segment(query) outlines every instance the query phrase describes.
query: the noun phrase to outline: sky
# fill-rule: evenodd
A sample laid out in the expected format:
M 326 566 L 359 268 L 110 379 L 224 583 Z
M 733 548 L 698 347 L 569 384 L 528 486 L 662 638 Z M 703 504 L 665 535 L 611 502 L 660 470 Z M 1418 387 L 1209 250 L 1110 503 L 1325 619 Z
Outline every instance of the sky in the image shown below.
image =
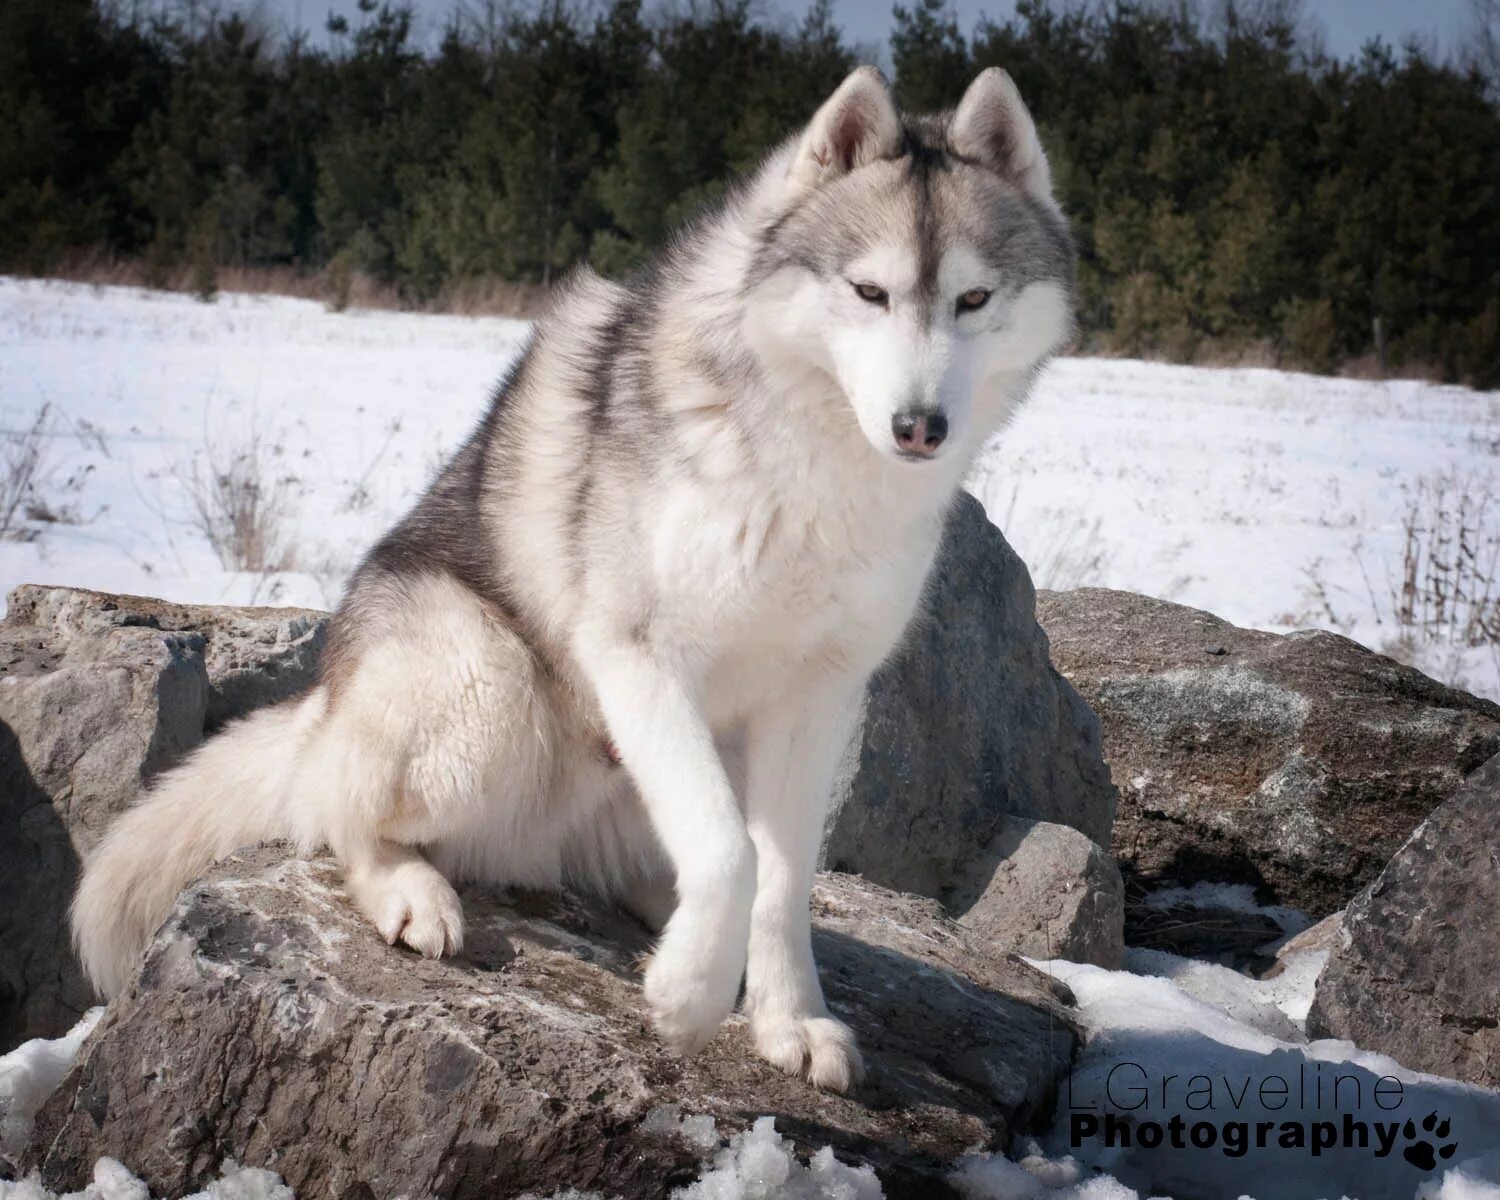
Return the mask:
M 1398 45 L 1413 34 L 1443 55 L 1457 47 L 1467 23 L 1468 0 L 1304 0 L 1305 24 L 1329 52 L 1341 57 L 1355 56 L 1365 41 L 1376 36 Z M 879 48 L 878 62 L 889 58 L 884 48 L 891 24 L 892 0 L 834 0 L 835 20 L 852 43 Z M 257 9 L 281 29 L 304 28 L 320 38 L 327 14 L 333 12 L 354 17 L 356 0 L 239 0 L 237 7 Z M 1014 11 L 1014 0 L 952 0 L 961 30 L 969 33 L 982 15 L 1002 20 Z M 410 0 L 418 16 L 419 33 L 434 39 L 458 0 Z M 767 16 L 797 19 L 806 9 L 808 0 L 756 0 Z

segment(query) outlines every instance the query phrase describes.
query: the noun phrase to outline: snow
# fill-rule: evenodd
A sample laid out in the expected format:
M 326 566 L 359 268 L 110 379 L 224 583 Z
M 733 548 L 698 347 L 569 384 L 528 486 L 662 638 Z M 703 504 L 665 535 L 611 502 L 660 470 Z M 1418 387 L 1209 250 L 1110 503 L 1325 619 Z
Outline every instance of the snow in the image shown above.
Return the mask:
M 75 509 L 80 523 L 34 526 L 36 540 L 0 542 L 0 587 L 39 581 L 158 596 L 183 602 L 274 603 L 329 607 L 366 546 L 394 521 L 477 420 L 501 372 L 524 344 L 530 326 L 518 321 L 374 312 L 331 314 L 313 301 L 227 294 L 208 305 L 171 293 L 0 278 L 0 427 L 9 434 L 30 427 L 42 405 L 50 405 L 44 492 L 54 507 Z M 226 570 L 193 520 L 190 480 L 229 463 L 256 436 L 263 444 L 268 480 L 287 503 L 287 539 L 296 546 L 299 570 L 269 575 Z
M 1357 1049 L 1351 1042 L 1306 1039 L 1305 1016 L 1325 951 L 1288 956 L 1282 976 L 1259 982 L 1222 968 L 1152 951 L 1130 950 L 1123 972 L 1056 960 L 1034 964 L 1063 981 L 1075 995 L 1088 1038 L 1060 1097 L 1052 1126 L 1040 1141 L 1044 1153 L 1109 1175 L 1142 1196 L 1277 1200 L 1331 1200 L 1335 1197 L 1478 1200 L 1500 1187 L 1500 1157 L 1490 1152 L 1500 1131 L 1500 1093 L 1409 1070 L 1388 1057 Z M 1133 1133 L 1149 1122 L 1164 1130 L 1163 1146 L 1144 1149 L 1137 1138 L 1110 1147 L 1099 1132 L 1074 1134 L 1078 1119 L 1104 1121 L 1109 1113 L 1127 1119 Z M 1452 1157 L 1428 1172 L 1408 1163 L 1402 1152 L 1415 1140 L 1457 1145 Z M 1343 1145 L 1346 1121 L 1364 1124 L 1367 1146 Z M 1213 1126 L 1214 1143 L 1203 1149 L 1192 1144 L 1194 1126 Z M 1287 1125 L 1295 1125 L 1303 1143 L 1298 1148 L 1280 1144 Z M 1429 1113 L 1438 1117 L 1429 1128 L 1441 1133 L 1441 1120 L 1450 1123 L 1446 1138 L 1429 1134 L 1422 1126 Z M 1172 1119 L 1181 1120 L 1181 1147 L 1170 1145 Z M 1272 1127 L 1267 1146 L 1256 1146 L 1259 1125 Z M 1331 1134 L 1339 1144 L 1316 1147 Z M 1404 1136 L 1409 1120 L 1416 1139 Z
M 976 471 L 970 486 L 1044 587 L 1103 586 L 1145 593 L 1206 610 L 1238 625 L 1271 630 L 1328 627 L 1380 650 L 1397 649 L 1396 600 L 1401 588 L 1406 517 L 1443 480 L 1456 481 L 1474 500 L 1495 499 L 1477 524 L 1487 569 L 1493 570 L 1500 531 L 1500 394 L 1406 380 L 1379 382 L 1327 378 L 1268 370 L 1182 367 L 1126 360 L 1062 359 L 1050 366 L 1035 394 Z M 1448 628 L 1436 628 L 1432 640 L 1401 651 L 1434 676 L 1500 698 L 1500 647 L 1447 645 Z
M 0 591 L 29 580 L 152 594 L 183 601 L 332 605 L 360 554 L 400 513 L 479 417 L 492 387 L 524 344 L 530 327 L 519 321 L 374 312 L 329 313 L 314 301 L 226 294 L 207 304 L 179 294 L 0 278 L 0 430 L 27 430 L 48 404 L 43 495 L 74 524 L 28 524 L 30 541 L 0 541 Z M 1040 586 L 1097 585 L 1129 589 L 1204 608 L 1238 624 L 1262 628 L 1331 627 L 1382 650 L 1402 640 L 1395 620 L 1408 510 L 1444 478 L 1479 500 L 1500 486 L 1500 395 L 1410 381 L 1366 382 L 1261 370 L 1188 368 L 1124 360 L 1064 359 L 1047 369 L 1032 400 L 979 465 L 969 485 L 1029 564 Z M 264 450 L 268 490 L 286 504 L 286 540 L 297 549 L 294 570 L 239 573 L 225 569 L 192 519 L 191 480 L 227 465 L 257 436 Z M 1500 697 L 1500 649 L 1447 644 L 1454 630 L 1442 625 L 1427 641 L 1399 650 L 1439 677 Z M 1478 535 L 1500 539 L 1498 520 L 1485 513 Z
M 697 1181 L 673 1191 L 671 1200 L 880 1200 L 884 1192 L 870 1167 L 851 1167 L 838 1161 L 827 1145 L 816 1151 L 805 1165 L 795 1157 L 790 1142 L 775 1132 L 773 1116 L 761 1116 L 746 1131 L 734 1134 Z
M 974 1153 L 961 1158 L 948 1178 L 964 1200 L 1139 1200 L 1138 1193 L 1108 1175 L 1088 1173 L 1071 1155 L 1049 1160 L 1034 1141 L 1020 1159 L 1014 1161 L 1002 1155 Z
M 0 1160 L 15 1160 L 28 1138 L 36 1114 L 58 1085 L 76 1057 L 83 1042 L 102 1016 L 105 1009 L 97 1007 L 88 1011 L 68 1033 L 57 1039 L 36 1039 L 26 1042 L 0 1059 Z
M 0 1180 L 0 1200 L 152 1200 L 146 1184 L 115 1159 L 105 1157 L 96 1162 L 92 1183 L 81 1191 L 59 1195 L 45 1189 L 33 1177 L 12 1184 Z M 209 1183 L 203 1190 L 187 1196 L 183 1200 L 296 1200 L 292 1190 L 273 1172 L 255 1168 L 241 1168 L 230 1158 L 223 1165 L 221 1177 Z

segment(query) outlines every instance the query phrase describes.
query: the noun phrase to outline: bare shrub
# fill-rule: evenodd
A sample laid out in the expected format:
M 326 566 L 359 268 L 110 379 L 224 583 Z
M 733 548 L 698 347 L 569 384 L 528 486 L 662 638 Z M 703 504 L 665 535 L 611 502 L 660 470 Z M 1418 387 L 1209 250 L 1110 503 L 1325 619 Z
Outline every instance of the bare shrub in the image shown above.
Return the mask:
M 376 471 L 380 466 L 402 428 L 401 418 L 396 417 L 387 426 L 385 439 L 358 479 L 354 480 L 342 506 L 343 511 L 362 512 L 369 508 L 373 499 L 371 484 Z
M 1420 642 L 1473 647 L 1500 644 L 1500 522 L 1500 508 L 1489 478 L 1446 474 L 1422 479 L 1409 491 L 1403 522 L 1403 544 L 1400 574 L 1391 587 L 1393 614 L 1400 636 Z
M 279 447 L 270 446 L 259 432 L 252 432 L 244 443 L 226 454 L 209 447 L 179 476 L 193 508 L 192 523 L 208 540 L 226 570 L 267 574 L 294 569 L 296 559 L 287 528 L 297 484 L 296 478 L 278 472 Z
M 22 428 L 3 431 L 3 456 L 0 460 L 0 539 L 23 540 L 29 536 L 24 524 L 28 511 L 44 503 L 37 491 L 51 444 L 51 405 L 43 403 L 30 424 Z

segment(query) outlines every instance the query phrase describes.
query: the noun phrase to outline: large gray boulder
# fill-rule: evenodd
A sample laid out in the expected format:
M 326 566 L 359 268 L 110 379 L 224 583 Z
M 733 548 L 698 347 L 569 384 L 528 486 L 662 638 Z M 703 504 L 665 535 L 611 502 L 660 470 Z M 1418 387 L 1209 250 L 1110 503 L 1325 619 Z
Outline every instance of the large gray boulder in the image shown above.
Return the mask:
M 574 1187 L 625 1197 L 657 1197 L 696 1172 L 703 1149 L 664 1132 L 660 1109 L 713 1118 L 721 1135 L 774 1113 L 778 1129 L 806 1149 L 830 1143 L 845 1160 L 872 1164 L 890 1196 L 947 1196 L 946 1165 L 967 1149 L 1007 1146 L 1015 1134 L 1047 1119 L 1077 1042 L 1065 988 L 1016 960 L 984 951 L 932 901 L 895 894 L 850 877 L 823 876 L 814 895 L 815 943 L 830 1004 L 860 1034 L 869 1078 L 851 1098 L 823 1094 L 756 1059 L 737 1016 L 700 1056 L 683 1060 L 662 1049 L 644 1018 L 636 965 L 650 943 L 644 931 L 618 912 L 568 896 L 466 894 L 466 951 L 456 960 L 426 960 L 387 946 L 343 898 L 330 863 L 282 858 L 274 847 L 229 858 L 185 894 L 149 950 L 137 981 L 107 1012 L 67 1079 L 39 1114 L 23 1170 L 37 1167 L 49 1188 L 83 1187 L 98 1156 L 118 1157 L 163 1196 L 192 1191 L 225 1157 L 278 1172 L 302 1196 L 502 1197 Z
M 1036 595 L 1026 568 L 972 497 L 963 494 L 952 511 L 922 617 L 897 656 L 874 678 L 839 786 L 835 789 L 825 836 L 824 863 L 832 869 L 858 872 L 887 886 L 940 898 L 960 911 L 972 900 L 971 861 L 1000 836 L 1008 816 L 1068 825 L 1101 846 L 1109 846 L 1116 797 L 1104 759 L 1098 720 L 1078 693 L 1052 666 L 1047 637 L 1037 623 Z
M 1491 1087 L 1500 1086 L 1500 760 L 1498 756 L 1468 778 L 1462 787 L 1419 826 L 1372 883 L 1351 902 L 1334 936 L 1331 956 L 1319 978 L 1307 1028 L 1312 1036 L 1344 1038 L 1391 1056 L 1410 1067 Z
M 219 723 L 298 689 L 311 677 L 322 642 L 322 617 L 297 610 L 194 607 L 72 589 L 23 586 L 11 592 L 6 620 L 0 626 L 0 1051 L 30 1037 L 52 1036 L 72 1026 L 93 1000 L 67 945 L 66 912 L 81 864 L 114 816 L 130 804 L 145 780 L 174 763 Z
M 1037 609 L 1058 666 L 1097 711 L 1104 726 L 1104 754 L 1121 789 L 1113 851 L 1127 878 L 1140 882 L 1217 880 L 1258 885 L 1262 897 L 1321 916 L 1336 910 L 1377 874 L 1414 827 L 1500 747 L 1500 706 L 1453 689 L 1335 634 L 1315 632 L 1278 635 L 1241 629 L 1202 611 L 1123 592 L 1088 589 L 1040 595 Z

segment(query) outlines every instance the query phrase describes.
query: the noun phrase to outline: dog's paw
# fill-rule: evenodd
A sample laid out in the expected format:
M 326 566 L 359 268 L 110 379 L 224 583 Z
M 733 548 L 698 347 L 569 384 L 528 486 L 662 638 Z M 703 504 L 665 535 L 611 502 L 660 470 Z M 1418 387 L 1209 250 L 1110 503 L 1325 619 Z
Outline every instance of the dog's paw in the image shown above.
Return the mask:
M 847 1092 L 861 1080 L 864 1074 L 863 1061 L 853 1032 L 842 1022 L 830 1016 L 789 1016 L 752 1020 L 752 1034 L 757 1051 L 772 1064 L 789 1074 L 804 1078 L 817 1088 L 842 1093 Z
M 711 1040 L 733 1008 L 738 992 L 741 972 L 737 963 L 721 952 L 699 953 L 695 947 L 684 947 L 669 937 L 661 945 L 645 967 L 644 993 L 653 1023 L 661 1040 L 677 1053 L 694 1055 Z
M 425 864 L 403 864 L 383 880 L 378 895 L 372 898 L 372 919 L 382 937 L 392 946 L 400 941 L 425 957 L 433 958 L 460 952 L 463 941 L 463 915 L 460 900 L 451 885 L 433 868 Z

